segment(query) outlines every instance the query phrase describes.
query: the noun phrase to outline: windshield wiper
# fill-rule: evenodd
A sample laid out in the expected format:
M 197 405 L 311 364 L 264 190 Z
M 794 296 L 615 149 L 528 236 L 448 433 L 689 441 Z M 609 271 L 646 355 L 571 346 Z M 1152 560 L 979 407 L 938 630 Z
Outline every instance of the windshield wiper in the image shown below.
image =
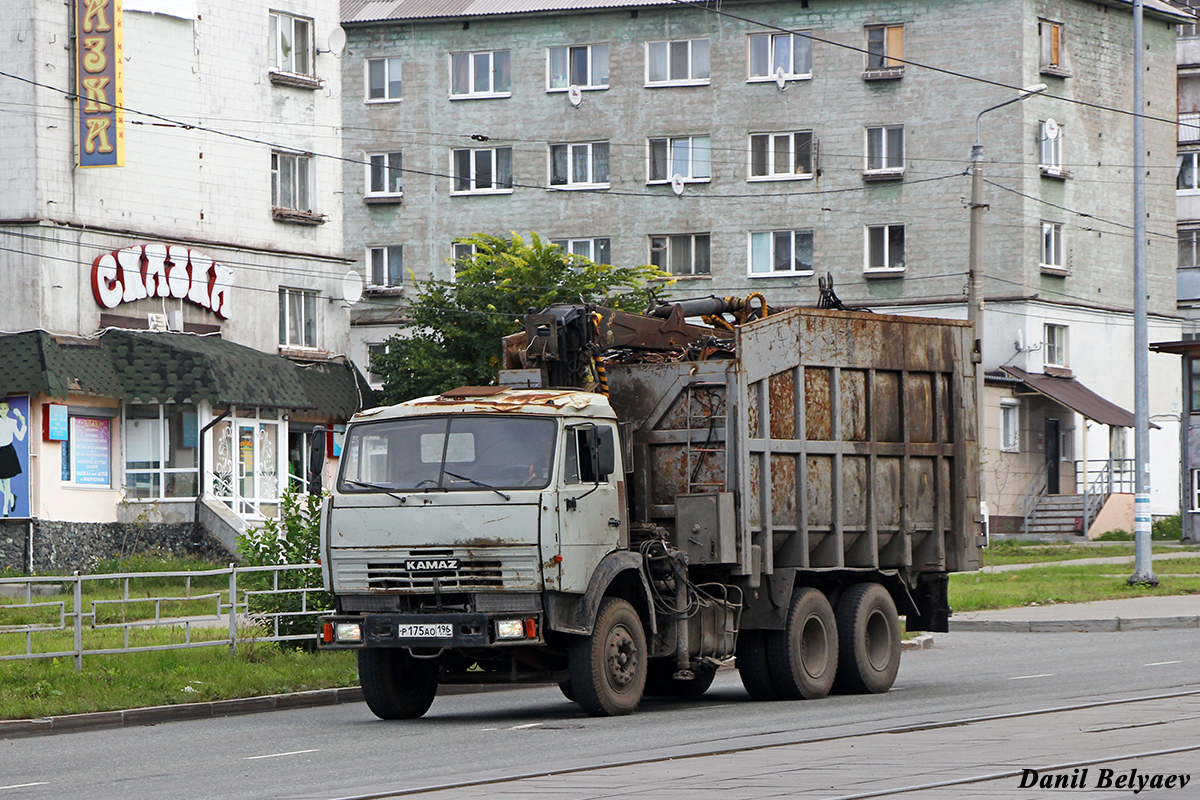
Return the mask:
M 462 480 L 466 481 L 474 485 L 491 490 L 507 501 L 511 500 L 510 495 L 506 494 L 495 487 L 466 476 L 459 475 L 449 471 L 443 470 L 443 474 Z
M 343 479 L 343 482 L 348 484 L 378 491 L 405 503 L 406 498 L 393 492 L 394 487 L 389 487 L 377 484 L 349 479 Z

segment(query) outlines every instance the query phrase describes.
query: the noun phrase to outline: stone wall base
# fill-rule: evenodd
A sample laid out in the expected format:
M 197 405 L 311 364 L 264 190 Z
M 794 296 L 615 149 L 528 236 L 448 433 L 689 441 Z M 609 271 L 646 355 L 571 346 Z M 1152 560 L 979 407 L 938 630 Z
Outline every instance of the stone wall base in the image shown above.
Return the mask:
M 219 563 L 237 559 L 228 549 L 202 529 L 198 537 L 194 536 L 192 523 L 101 523 L 65 522 L 35 519 L 31 520 L 0 520 L 0 571 L 28 572 L 31 562 L 35 574 L 68 574 L 74 570 L 89 571 L 99 562 L 150 551 L 177 556 L 193 556 L 209 559 Z

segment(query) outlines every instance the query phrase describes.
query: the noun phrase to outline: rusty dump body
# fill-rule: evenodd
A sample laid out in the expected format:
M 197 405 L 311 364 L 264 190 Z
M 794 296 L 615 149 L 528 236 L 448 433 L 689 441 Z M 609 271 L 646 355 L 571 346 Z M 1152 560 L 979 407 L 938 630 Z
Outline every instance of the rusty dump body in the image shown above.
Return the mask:
M 660 526 L 672 532 L 675 545 L 688 553 L 693 571 L 739 576 L 751 588 L 766 580 L 785 592 L 798 583 L 835 582 L 848 571 L 879 572 L 913 629 L 945 627 L 945 573 L 980 567 L 977 510 L 978 467 L 974 387 L 968 355 L 970 328 L 961 322 L 831 310 L 791 309 L 735 328 L 731 356 L 697 361 L 630 358 L 627 352 L 606 363 L 611 403 L 621 421 L 629 424 L 633 458 L 630 480 L 630 522 Z M 748 624 L 754 622 L 753 601 L 748 600 Z

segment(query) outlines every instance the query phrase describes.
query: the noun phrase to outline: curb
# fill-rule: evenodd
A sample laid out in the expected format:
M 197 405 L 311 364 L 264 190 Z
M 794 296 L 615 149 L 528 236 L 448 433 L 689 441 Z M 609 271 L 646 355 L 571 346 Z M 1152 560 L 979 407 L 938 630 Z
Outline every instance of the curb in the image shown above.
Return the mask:
M 1196 616 L 1118 618 L 1094 620 L 1049 620 L 1043 621 L 1021 620 L 950 620 L 950 632 L 1003 632 L 1026 633 L 1061 633 L 1065 632 L 1106 633 L 1140 630 L 1158 630 L 1200 628 L 1200 617 Z
M 934 638 L 931 634 L 923 633 L 911 639 L 901 641 L 901 650 L 918 650 L 931 649 L 933 646 Z

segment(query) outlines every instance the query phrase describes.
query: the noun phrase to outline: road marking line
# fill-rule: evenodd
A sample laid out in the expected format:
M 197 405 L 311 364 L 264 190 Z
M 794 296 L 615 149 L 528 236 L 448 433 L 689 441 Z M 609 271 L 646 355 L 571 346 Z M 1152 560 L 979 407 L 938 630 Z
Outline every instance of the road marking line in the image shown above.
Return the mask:
M 510 727 L 508 730 L 517 730 L 526 729 L 538 726 L 546 723 L 542 722 L 534 722 Z
M 1150 663 L 1142 665 L 1145 667 L 1148 667 L 1170 665 L 1179 664 L 1183 662 L 1180 660 L 1176 660 L 1172 661 L 1168 661 Z
M 244 760 L 256 760 L 289 756 L 310 753 L 319 752 L 319 749 L 307 749 L 305 750 L 295 751 L 280 753 L 247 757 L 244 757 Z
M 1010 677 L 1009 680 L 1020 680 L 1041 678 L 1054 676 L 1054 673 L 1049 673 L 1045 674 L 1040 674 Z
M 30 782 L 32 783 L 16 784 L 17 785 L 0 786 L 0 791 L 12 789 L 33 787 L 40 785 L 48 785 L 48 782 Z

